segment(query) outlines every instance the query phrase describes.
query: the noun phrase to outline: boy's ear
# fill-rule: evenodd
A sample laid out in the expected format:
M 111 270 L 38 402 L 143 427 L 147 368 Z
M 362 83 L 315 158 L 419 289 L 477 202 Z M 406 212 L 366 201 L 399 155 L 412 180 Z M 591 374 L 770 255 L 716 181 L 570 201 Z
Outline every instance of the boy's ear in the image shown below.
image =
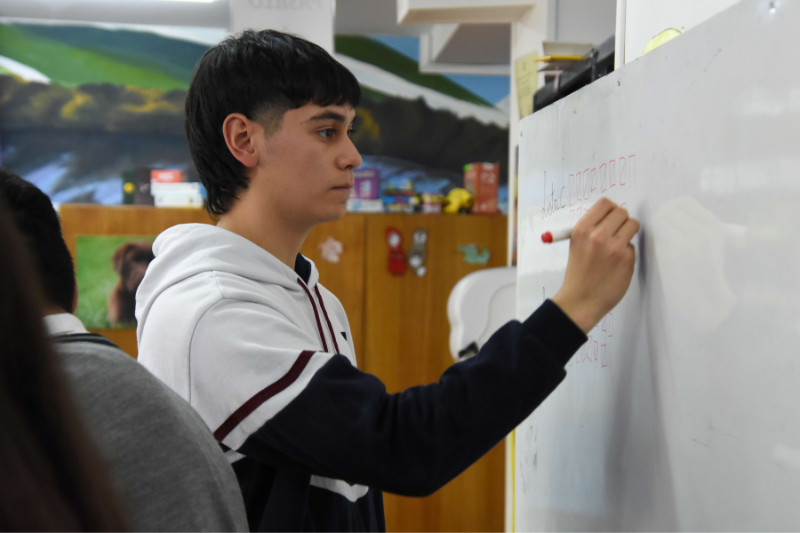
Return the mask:
M 238 113 L 233 113 L 227 116 L 223 124 L 223 133 L 228 149 L 234 157 L 246 167 L 251 168 L 256 166 L 258 162 L 258 150 L 255 140 L 255 136 L 260 128 L 256 122 L 252 121 L 242 114 Z

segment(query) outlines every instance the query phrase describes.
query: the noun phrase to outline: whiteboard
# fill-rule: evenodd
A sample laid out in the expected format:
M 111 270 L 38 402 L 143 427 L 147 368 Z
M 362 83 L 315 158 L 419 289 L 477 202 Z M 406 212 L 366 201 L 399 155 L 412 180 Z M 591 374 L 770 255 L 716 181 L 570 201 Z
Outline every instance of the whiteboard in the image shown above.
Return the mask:
M 562 286 L 569 244 L 542 245 L 541 232 L 573 225 L 602 194 L 627 207 L 643 224 L 636 239 L 637 263 L 632 284 L 623 301 L 589 334 L 590 339 L 567 365 L 568 377 L 515 432 L 513 527 L 518 530 L 800 530 L 800 70 L 790 58 L 800 46 L 800 1 L 782 1 L 772 13 L 770 0 L 744 0 L 678 38 L 521 122 L 519 215 L 518 317 L 525 317 Z
M 718 13 L 738 2 L 738 0 L 626 0 L 622 6 L 625 11 L 625 42 L 624 59 L 626 63 L 632 61 L 641 56 L 648 42 L 661 32 L 670 28 L 685 31 L 709 19 Z

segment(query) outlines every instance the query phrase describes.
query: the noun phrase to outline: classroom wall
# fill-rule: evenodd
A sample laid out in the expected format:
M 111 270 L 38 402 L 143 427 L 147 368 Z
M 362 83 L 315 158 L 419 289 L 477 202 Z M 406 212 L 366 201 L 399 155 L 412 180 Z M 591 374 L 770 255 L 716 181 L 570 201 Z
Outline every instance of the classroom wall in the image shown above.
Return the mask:
M 555 41 L 599 44 L 614 34 L 615 30 L 616 0 L 558 0 L 555 16 L 555 33 L 548 38 Z

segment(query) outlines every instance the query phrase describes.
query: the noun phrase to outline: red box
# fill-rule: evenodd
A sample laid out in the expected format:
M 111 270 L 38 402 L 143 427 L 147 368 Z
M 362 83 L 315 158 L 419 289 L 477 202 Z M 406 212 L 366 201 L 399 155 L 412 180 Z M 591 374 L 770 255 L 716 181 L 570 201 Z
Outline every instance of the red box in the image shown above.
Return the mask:
M 475 196 L 475 202 L 472 211 L 474 213 L 494 214 L 498 213 L 498 189 L 500 169 L 499 163 L 471 163 L 464 166 L 464 175 L 465 189 Z
M 152 169 L 150 175 L 151 183 L 182 183 L 184 180 L 184 173 L 180 170 L 172 170 Z

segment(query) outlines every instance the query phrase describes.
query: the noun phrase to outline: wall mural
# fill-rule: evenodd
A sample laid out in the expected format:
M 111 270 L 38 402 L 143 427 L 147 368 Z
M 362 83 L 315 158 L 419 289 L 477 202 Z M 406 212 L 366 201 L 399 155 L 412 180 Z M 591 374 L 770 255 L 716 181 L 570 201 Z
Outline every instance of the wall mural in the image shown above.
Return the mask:
M 137 167 L 178 169 L 184 171 L 191 182 L 197 180 L 183 132 L 183 104 L 194 65 L 213 42 L 206 37 L 194 39 L 185 27 L 170 33 L 167 27 L 155 33 L 148 28 L 101 25 L 31 24 L 6 20 L 0 23 L 0 152 L 3 164 L 43 189 L 57 203 L 70 202 L 122 204 L 122 173 Z M 357 111 L 361 124 L 353 141 L 364 156 L 363 168 L 379 169 L 382 184 L 399 179 L 411 180 L 419 190 L 448 192 L 451 187 L 463 185 L 463 164 L 478 161 L 496 161 L 501 163 L 501 204 L 507 195 L 508 117 L 502 106 L 479 94 L 448 76 L 419 74 L 416 60 L 380 38 L 340 36 L 336 38 L 337 58 L 353 71 L 364 89 L 364 97 Z M 207 35 L 209 30 L 197 29 L 197 35 Z

